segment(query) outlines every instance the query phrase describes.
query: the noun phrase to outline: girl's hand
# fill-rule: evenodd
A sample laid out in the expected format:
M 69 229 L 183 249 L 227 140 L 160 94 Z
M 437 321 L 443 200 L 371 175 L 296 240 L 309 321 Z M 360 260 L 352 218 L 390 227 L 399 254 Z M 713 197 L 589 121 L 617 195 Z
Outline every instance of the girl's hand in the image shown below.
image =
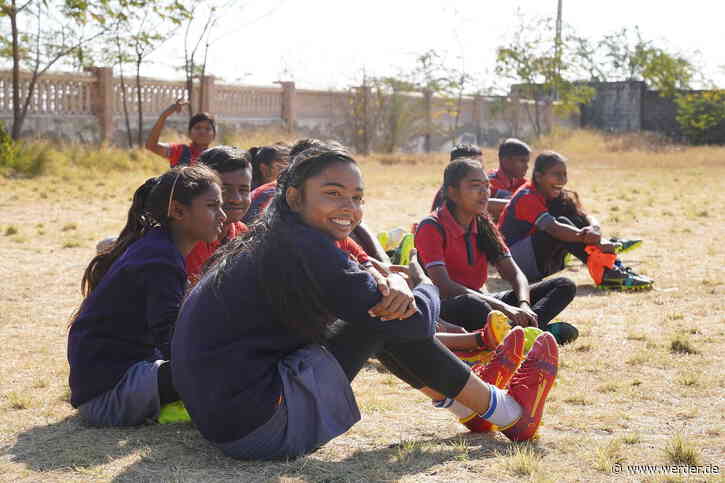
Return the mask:
M 386 321 L 397 319 L 405 319 L 415 314 L 418 310 L 412 292 L 404 278 L 397 274 L 392 274 L 386 278 L 389 294 L 383 297 L 383 299 L 369 310 L 370 317 L 379 317 L 381 320 Z
M 515 326 L 530 327 L 528 326 L 538 327 L 538 316 L 526 305 L 520 308 L 512 306 L 508 306 L 504 312 L 507 317 L 512 321 Z
M 417 258 L 417 249 L 412 249 L 410 253 L 410 262 L 408 266 L 407 272 L 409 283 L 412 289 L 420 283 L 434 284 L 426 274 L 419 262 Z
M 366 268 L 365 270 L 372 276 L 376 283 L 380 292 L 384 297 L 390 295 L 390 290 L 388 281 L 385 275 L 384 276 L 374 263 L 373 265 Z
M 188 101 L 187 101 L 182 98 L 178 98 L 175 103 L 169 106 L 165 111 L 166 114 L 170 115 L 176 113 L 181 113 L 184 106 L 189 105 Z

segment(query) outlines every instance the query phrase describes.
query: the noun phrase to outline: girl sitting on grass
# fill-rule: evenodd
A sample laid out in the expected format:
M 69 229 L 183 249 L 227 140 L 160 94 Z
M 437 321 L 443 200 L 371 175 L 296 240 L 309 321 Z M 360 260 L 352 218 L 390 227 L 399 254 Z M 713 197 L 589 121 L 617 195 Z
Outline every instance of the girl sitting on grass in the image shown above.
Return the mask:
M 202 112 L 191 117 L 188 124 L 188 133 L 191 143 L 187 144 L 174 144 L 160 143 L 159 139 L 167 118 L 175 113 L 180 113 L 188 102 L 182 99 L 178 99 L 162 113 L 152 128 L 145 146 L 149 150 L 169 160 L 171 167 L 195 164 L 202 152 L 208 148 L 216 136 L 216 126 L 214 117 L 210 114 Z
M 608 289 L 627 290 L 639 290 L 652 288 L 653 281 L 649 278 L 638 274 L 621 263 L 616 254 L 621 247 L 620 243 L 604 238 L 598 222 L 591 216 L 583 212 L 577 193 L 564 189 L 568 181 L 566 159 L 556 152 L 548 151 L 540 154 L 536 159 L 531 182 L 519 188 L 503 212 L 498 225 L 515 261 L 522 269 L 531 283 L 564 269 L 566 255 L 571 254 L 587 265 L 591 276 L 597 286 Z
M 560 344 L 571 342 L 578 336 L 577 330 L 569 324 L 561 322 L 549 324 L 573 299 L 576 289 L 574 283 L 566 278 L 556 278 L 531 285 L 512 258 L 488 213 L 489 181 L 480 162 L 472 157 L 453 160 L 446 168 L 444 174 L 444 205 L 418 224 L 415 241 L 423 266 L 440 291 L 442 299 L 441 316 L 444 320 L 461 326 L 468 330 L 480 329 L 492 310 L 502 311 L 514 325 L 525 327 L 533 326 L 553 333 Z M 480 291 L 486 282 L 489 262 L 494 264 L 503 279 L 511 284 L 512 290 L 491 294 Z
M 362 217 L 363 190 L 361 173 L 348 152 L 336 148 L 312 148 L 295 157 L 282 176 L 268 216 L 252 227 L 251 237 L 235 239 L 222 249 L 221 255 L 187 297 L 179 315 L 174 336 L 172 368 L 175 384 L 200 432 L 227 455 L 242 459 L 290 458 L 305 454 L 343 433 L 361 418 L 350 384 L 369 357 L 381 353 L 383 361 L 395 361 L 396 368 L 444 406 L 459 403 L 500 427 L 511 440 L 532 439 L 539 425 L 546 397 L 555 379 L 558 361 L 556 344 L 551 334 L 541 334 L 516 374 L 508 368 L 505 376 L 510 388 L 507 392 L 484 382 L 433 337 L 439 310 L 438 292 L 414 260 L 409 268 L 409 280 L 396 273 L 389 277 L 393 286 L 414 296 L 408 307 L 412 316 L 386 323 L 369 313 L 382 299 L 370 274 L 360 269 L 333 241 L 345 239 Z M 522 329 L 516 328 L 509 344 L 519 355 L 523 344 Z
M 124 426 L 137 425 L 158 416 L 161 407 L 179 400 L 172 378 L 169 362 L 171 358 L 171 336 L 186 286 L 185 257 L 199 241 L 211 242 L 220 235 L 226 217 L 223 210 L 219 177 L 205 166 L 175 168 L 156 178 L 151 178 L 135 191 L 126 224 L 111 250 L 94 257 L 86 269 L 82 281 L 83 302 L 72 320 L 68 338 L 71 402 L 88 424 L 100 426 Z

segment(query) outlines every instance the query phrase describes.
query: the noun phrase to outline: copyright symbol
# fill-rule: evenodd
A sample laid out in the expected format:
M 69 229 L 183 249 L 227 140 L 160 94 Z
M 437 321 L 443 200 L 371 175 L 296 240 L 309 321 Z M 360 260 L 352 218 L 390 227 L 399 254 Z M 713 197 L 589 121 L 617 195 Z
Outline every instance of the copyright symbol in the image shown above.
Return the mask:
M 617 474 L 621 473 L 622 471 L 622 465 L 619 463 L 615 463 L 612 468 L 612 473 Z

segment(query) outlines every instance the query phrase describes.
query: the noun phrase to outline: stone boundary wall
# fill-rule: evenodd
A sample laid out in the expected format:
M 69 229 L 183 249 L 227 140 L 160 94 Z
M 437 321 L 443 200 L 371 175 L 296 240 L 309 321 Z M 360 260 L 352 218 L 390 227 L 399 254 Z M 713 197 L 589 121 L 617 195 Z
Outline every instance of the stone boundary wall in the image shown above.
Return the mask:
M 338 139 L 361 150 L 378 149 L 377 141 L 388 135 L 390 116 L 384 109 L 390 109 L 390 96 L 378 100 L 378 111 L 371 107 L 376 103 L 376 94 L 366 87 L 353 88 L 347 91 L 297 89 L 294 82 L 280 82 L 274 87 L 235 85 L 217 82 L 213 76 L 205 76 L 193 86 L 194 111 L 208 111 L 216 116 L 220 129 L 241 130 L 263 126 L 274 126 L 300 135 Z M 123 145 L 127 139 L 121 79 L 113 76 L 112 68 L 91 68 L 88 72 L 44 74 L 38 80 L 23 128 L 23 136 L 53 138 L 93 143 L 110 142 Z M 473 142 L 484 145 L 494 145 L 509 136 L 532 138 L 534 131 L 530 116 L 531 102 L 512 96 L 465 96 L 460 99 L 437 98 L 425 92 L 399 94 L 406 115 L 399 116 L 407 123 L 399 134 L 398 146 L 405 150 L 418 151 L 444 150 L 456 142 Z M 180 97 L 186 97 L 185 82 L 143 78 L 141 90 L 144 137 L 163 109 Z M 9 128 L 12 123 L 12 92 L 11 71 L 0 71 L 0 119 Z M 135 79 L 126 78 L 127 108 L 133 132 L 138 128 L 137 95 Z M 550 104 L 542 104 L 545 132 L 556 125 L 575 126 L 579 124 L 578 119 L 560 119 L 556 117 Z M 167 126 L 185 132 L 188 113 L 170 116 Z M 21 100 L 27 90 L 31 74 L 21 73 Z

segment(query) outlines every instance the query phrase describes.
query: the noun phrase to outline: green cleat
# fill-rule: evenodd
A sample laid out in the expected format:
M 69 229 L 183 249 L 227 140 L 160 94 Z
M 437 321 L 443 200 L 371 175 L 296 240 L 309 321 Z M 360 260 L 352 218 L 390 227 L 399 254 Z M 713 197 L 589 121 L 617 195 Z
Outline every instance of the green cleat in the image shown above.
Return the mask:
M 550 322 L 545 328 L 544 330 L 552 334 L 555 338 L 558 344 L 561 345 L 569 344 L 578 338 L 579 333 L 577 328 L 570 324 L 565 322 Z
M 598 287 L 605 290 L 642 291 L 651 289 L 654 283 L 652 279 L 637 274 L 628 267 L 615 267 L 611 269 L 605 269 L 602 282 Z
M 167 424 L 176 423 L 191 422 L 191 418 L 185 407 L 184 403 L 181 401 L 174 401 L 176 402 L 169 403 L 161 407 L 157 421 L 160 424 Z
M 610 241 L 616 245 L 615 249 L 615 253 L 619 254 L 628 252 L 640 247 L 644 241 L 637 239 L 624 239 L 612 238 Z
M 410 263 L 410 255 L 411 251 L 414 247 L 414 235 L 408 232 L 402 239 L 399 246 L 399 255 L 398 264 L 406 266 Z

